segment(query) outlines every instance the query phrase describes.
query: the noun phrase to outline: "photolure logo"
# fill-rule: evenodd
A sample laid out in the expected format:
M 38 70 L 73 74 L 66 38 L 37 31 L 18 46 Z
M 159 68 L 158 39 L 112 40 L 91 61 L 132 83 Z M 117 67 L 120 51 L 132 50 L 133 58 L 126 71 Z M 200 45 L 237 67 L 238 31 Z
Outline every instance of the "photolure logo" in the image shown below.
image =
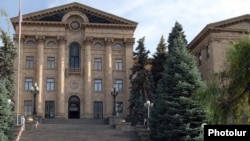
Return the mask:
M 204 141 L 209 141 L 217 139 L 231 139 L 236 140 L 236 139 L 240 141 L 249 141 L 250 135 L 250 125 L 205 125 L 204 128 Z

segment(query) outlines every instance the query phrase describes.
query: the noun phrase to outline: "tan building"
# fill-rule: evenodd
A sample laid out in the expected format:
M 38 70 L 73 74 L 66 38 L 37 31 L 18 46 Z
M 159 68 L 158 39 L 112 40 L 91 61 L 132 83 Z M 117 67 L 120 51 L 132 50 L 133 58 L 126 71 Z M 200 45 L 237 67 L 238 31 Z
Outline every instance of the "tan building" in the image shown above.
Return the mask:
M 225 52 L 227 47 L 234 41 L 238 40 L 243 37 L 246 33 L 249 33 L 250 29 L 250 15 L 248 14 L 237 17 L 221 21 L 209 24 L 192 40 L 188 46 L 190 53 L 196 56 L 197 63 L 200 71 L 204 80 L 209 80 L 214 73 L 224 70 L 225 66 Z
M 57 117 L 68 118 L 95 118 L 99 119 L 112 115 L 113 109 L 113 98 L 111 95 L 111 88 L 114 87 L 120 91 L 116 99 L 116 114 L 124 115 L 128 114 L 129 82 L 130 69 L 133 64 L 133 58 L 134 32 L 137 26 L 136 22 L 119 17 L 87 6 L 79 3 L 68 4 L 24 15 L 23 16 L 20 51 L 20 74 L 16 73 L 15 113 L 28 115 L 33 113 L 34 103 L 34 97 L 31 91 L 32 86 L 35 82 L 39 87 L 39 93 L 36 97 L 36 108 L 37 114 L 45 118 L 53 118 Z M 18 16 L 11 19 L 17 34 L 18 32 Z M 18 34 L 14 43 L 18 46 Z M 18 69 L 18 56 L 16 62 L 16 69 Z

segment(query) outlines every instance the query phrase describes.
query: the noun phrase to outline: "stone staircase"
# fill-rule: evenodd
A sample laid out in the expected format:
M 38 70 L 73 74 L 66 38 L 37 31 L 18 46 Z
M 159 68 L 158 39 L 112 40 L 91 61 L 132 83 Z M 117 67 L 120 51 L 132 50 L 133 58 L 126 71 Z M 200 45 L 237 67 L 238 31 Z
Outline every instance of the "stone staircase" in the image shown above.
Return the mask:
M 37 128 L 33 128 L 29 130 L 24 130 L 19 141 L 117 141 L 115 140 L 124 141 L 140 141 L 140 140 L 136 133 L 131 131 L 130 132 L 126 131 L 123 131 L 112 128 L 103 120 L 87 119 L 44 119 L 38 126 Z

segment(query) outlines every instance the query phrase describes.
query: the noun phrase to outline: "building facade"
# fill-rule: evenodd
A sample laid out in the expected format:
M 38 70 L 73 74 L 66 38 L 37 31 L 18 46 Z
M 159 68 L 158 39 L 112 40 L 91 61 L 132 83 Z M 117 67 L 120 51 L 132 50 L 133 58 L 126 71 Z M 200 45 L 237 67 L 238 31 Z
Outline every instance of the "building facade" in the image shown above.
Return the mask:
M 120 92 L 116 98 L 116 114 L 123 115 L 129 114 L 127 110 L 129 94 L 129 76 L 131 73 L 130 69 L 133 64 L 133 58 L 134 32 L 137 26 L 136 22 L 119 17 L 87 6 L 79 3 L 72 3 L 28 14 L 23 15 L 21 34 L 20 55 L 16 60 L 16 79 L 15 110 L 15 114 L 21 114 L 28 115 L 32 114 L 34 106 L 34 97 L 31 91 L 32 87 L 36 82 L 39 88 L 39 92 L 36 97 L 35 106 L 37 110 L 37 114 L 45 118 L 95 118 L 100 119 L 112 115 L 113 109 L 113 98 L 111 95 L 111 88 L 115 87 Z M 15 17 L 11 19 L 17 34 L 19 29 L 19 17 Z M 16 35 L 15 45 L 19 46 L 18 35 Z
M 250 14 L 245 14 L 247 15 L 244 15 L 221 21 L 209 24 L 190 42 L 188 46 L 189 52 L 195 56 L 196 58 L 198 67 L 204 80 L 208 81 L 212 76 L 215 73 L 223 71 L 225 68 L 225 58 L 226 48 L 230 46 L 233 42 L 238 40 L 245 36 L 249 32 L 250 28 Z

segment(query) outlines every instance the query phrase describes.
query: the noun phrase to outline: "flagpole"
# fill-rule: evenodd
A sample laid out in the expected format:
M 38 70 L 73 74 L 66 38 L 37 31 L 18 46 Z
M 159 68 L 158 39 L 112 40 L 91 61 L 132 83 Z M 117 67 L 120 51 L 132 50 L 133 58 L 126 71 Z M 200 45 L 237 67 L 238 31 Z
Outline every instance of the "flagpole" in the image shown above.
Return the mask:
M 17 90 L 17 106 L 16 104 L 17 108 L 17 125 L 19 125 L 19 107 L 20 91 L 20 81 L 21 69 L 20 64 L 21 56 L 20 58 L 21 43 L 21 25 L 22 19 L 21 15 L 22 17 L 21 8 L 21 0 L 19 0 L 19 30 L 18 35 L 19 33 L 18 44 L 18 75 Z

